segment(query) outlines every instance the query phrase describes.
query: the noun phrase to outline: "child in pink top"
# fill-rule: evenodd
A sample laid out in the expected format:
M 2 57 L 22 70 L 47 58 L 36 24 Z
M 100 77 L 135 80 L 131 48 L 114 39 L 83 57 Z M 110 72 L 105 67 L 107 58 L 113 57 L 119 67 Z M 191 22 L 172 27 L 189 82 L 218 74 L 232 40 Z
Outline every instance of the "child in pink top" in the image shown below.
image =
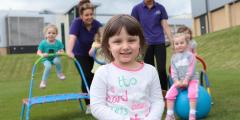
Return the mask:
M 198 94 L 198 79 L 197 74 L 195 70 L 196 59 L 192 52 L 189 51 L 188 48 L 189 41 L 185 39 L 185 34 L 181 33 L 179 33 L 175 35 L 173 42 L 173 49 L 174 53 L 171 59 L 171 79 L 172 77 L 174 83 L 168 91 L 165 97 L 167 100 L 167 112 L 166 119 L 164 120 L 175 120 L 173 109 L 174 105 L 174 102 L 178 93 L 178 89 L 188 89 L 188 96 L 190 103 L 190 107 L 189 120 L 195 120 L 196 118 L 196 101 Z

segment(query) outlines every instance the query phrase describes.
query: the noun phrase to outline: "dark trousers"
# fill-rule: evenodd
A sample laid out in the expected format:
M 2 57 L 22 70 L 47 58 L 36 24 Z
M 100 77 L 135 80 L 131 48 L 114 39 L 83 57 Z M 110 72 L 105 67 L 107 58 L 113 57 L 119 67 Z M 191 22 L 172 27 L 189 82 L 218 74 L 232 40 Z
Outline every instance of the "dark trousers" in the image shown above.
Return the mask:
M 94 61 L 92 57 L 86 56 L 75 56 L 75 57 L 80 64 L 84 73 L 89 89 L 93 79 L 93 73 L 90 71 L 92 70 Z M 78 67 L 77 68 L 77 64 L 76 66 L 78 71 L 82 79 L 82 91 L 83 93 L 87 93 L 87 90 L 83 81 L 83 78 Z M 86 99 L 85 101 L 88 106 L 90 104 L 90 100 Z
M 157 66 L 158 76 L 159 74 L 161 86 L 162 90 L 167 90 L 168 88 L 168 82 L 166 70 L 166 49 L 165 44 L 160 44 L 158 45 L 149 45 L 146 52 L 144 59 L 144 62 L 150 64 L 154 66 Z M 155 65 L 154 59 L 154 55 L 156 58 L 156 64 L 158 65 Z

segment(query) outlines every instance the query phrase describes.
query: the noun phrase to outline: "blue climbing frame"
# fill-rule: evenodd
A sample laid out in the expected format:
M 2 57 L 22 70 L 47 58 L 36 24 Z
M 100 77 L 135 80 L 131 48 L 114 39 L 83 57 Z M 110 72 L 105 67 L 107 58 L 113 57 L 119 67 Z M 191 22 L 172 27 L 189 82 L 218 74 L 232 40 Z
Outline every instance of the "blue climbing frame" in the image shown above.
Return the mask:
M 75 93 L 59 94 L 55 94 L 51 95 L 43 96 L 32 97 L 32 90 L 34 82 L 34 75 L 36 71 L 37 66 L 43 58 L 42 56 L 41 58 L 40 58 L 36 60 L 32 69 L 31 79 L 30 83 L 29 92 L 28 98 L 23 99 L 22 104 L 22 109 L 21 113 L 20 120 L 23 120 L 24 119 L 24 115 L 26 112 L 25 120 L 29 120 L 30 118 L 30 112 L 32 105 L 39 104 L 49 103 L 56 102 L 66 101 L 73 100 L 78 100 L 80 104 L 81 109 L 83 110 L 83 105 L 81 101 L 81 99 L 90 99 L 89 94 L 89 88 L 84 74 L 81 66 L 79 62 L 74 58 L 72 59 L 75 63 L 79 69 L 80 71 L 81 76 L 88 93 Z M 59 56 L 68 56 L 65 54 L 63 54 Z M 48 56 L 54 56 L 54 54 L 52 54 Z M 26 107 L 26 111 L 25 113 L 25 109 Z

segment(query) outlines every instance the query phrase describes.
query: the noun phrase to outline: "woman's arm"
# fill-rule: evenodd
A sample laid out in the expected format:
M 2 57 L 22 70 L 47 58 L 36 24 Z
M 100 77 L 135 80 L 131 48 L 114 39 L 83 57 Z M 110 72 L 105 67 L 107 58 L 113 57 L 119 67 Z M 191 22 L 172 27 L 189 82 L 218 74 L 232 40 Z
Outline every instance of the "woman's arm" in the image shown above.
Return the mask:
M 173 37 L 171 31 L 171 30 L 167 21 L 167 19 L 163 19 L 162 21 L 161 19 L 161 24 L 164 30 L 165 35 L 166 34 L 169 41 L 172 46 L 173 39 Z
M 67 54 L 70 58 L 74 58 L 74 55 L 72 51 L 76 41 L 77 37 L 74 35 L 70 35 L 70 37 L 68 41 L 67 49 L 66 52 L 67 50 Z

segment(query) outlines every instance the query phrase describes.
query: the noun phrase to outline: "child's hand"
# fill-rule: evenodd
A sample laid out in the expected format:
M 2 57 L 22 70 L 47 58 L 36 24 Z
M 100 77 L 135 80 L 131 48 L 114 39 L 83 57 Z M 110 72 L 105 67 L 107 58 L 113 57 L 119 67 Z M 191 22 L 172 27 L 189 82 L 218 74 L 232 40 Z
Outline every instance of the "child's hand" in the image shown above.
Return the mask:
M 96 43 L 95 48 L 100 48 L 101 46 L 101 44 L 100 43 Z
M 188 81 L 186 80 L 184 80 L 182 84 L 183 87 L 187 87 L 188 85 Z
M 175 80 L 174 83 L 175 86 L 180 87 L 181 87 L 181 84 L 179 80 Z
M 188 86 L 188 81 L 186 80 L 180 80 L 184 82 L 180 82 L 179 87 L 179 88 L 184 89 Z
M 198 56 L 198 54 L 196 52 L 192 53 L 196 56 Z
M 48 57 L 48 54 L 47 53 L 43 53 L 41 57 Z
M 57 53 L 57 55 L 61 55 L 65 52 L 61 51 L 57 51 L 56 55 Z

